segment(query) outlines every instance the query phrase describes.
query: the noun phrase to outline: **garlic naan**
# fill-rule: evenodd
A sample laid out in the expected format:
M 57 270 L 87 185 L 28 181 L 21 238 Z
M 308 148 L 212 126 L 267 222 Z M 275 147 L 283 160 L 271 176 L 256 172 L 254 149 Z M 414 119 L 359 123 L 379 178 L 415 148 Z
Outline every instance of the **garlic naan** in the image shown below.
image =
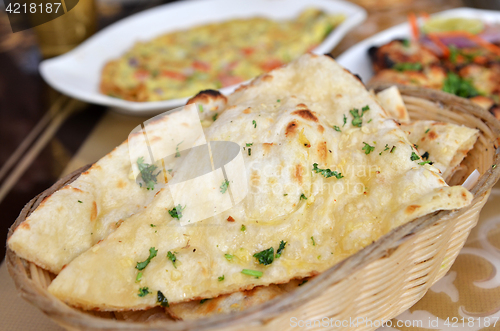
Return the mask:
M 16 229 L 8 241 L 8 246 L 20 256 L 56 274 L 77 256 L 88 249 L 114 231 L 122 221 L 142 209 L 151 202 L 154 196 L 162 186 L 161 182 L 152 190 L 139 186 L 133 173 L 130 158 L 134 150 L 142 151 L 144 136 L 143 132 L 138 132 L 93 165 L 73 182 L 44 199 L 35 211 Z M 178 135 L 180 130 L 201 130 L 200 122 L 189 121 L 193 116 L 184 116 L 190 112 L 198 112 L 194 107 L 186 107 L 185 112 L 180 112 L 152 121 L 148 128 L 148 135 L 151 149 L 167 150 L 172 144 L 166 139 L 165 128 L 169 129 L 169 136 Z M 136 153 L 136 159 L 143 154 Z M 144 155 L 148 161 L 148 156 Z
M 410 118 L 402 97 L 399 90 L 396 86 L 392 86 L 388 88 L 377 93 L 376 96 L 378 100 L 381 104 L 383 108 L 390 117 L 395 119 L 402 123 L 408 123 L 410 120 Z
M 174 204 L 168 187 L 161 189 L 148 206 L 125 220 L 118 229 L 68 264 L 48 287 L 51 293 L 69 304 L 87 309 L 114 310 L 144 309 L 164 304 L 211 298 L 260 286 L 286 283 L 295 278 L 304 278 L 321 272 L 364 247 L 399 225 L 437 210 L 462 208 L 471 202 L 473 196 L 461 186 L 448 187 L 437 169 L 423 162 L 404 131 L 391 119 L 387 119 L 385 113 L 359 80 L 327 56 L 305 55 L 286 66 L 260 77 L 228 97 L 226 106 L 206 132 L 206 141 L 232 141 L 241 146 L 244 158 L 244 169 L 249 185 L 248 196 L 240 203 L 228 210 L 197 223 L 181 226 L 178 218 L 172 217 Z M 190 170 L 194 161 L 186 157 L 178 169 Z M 207 193 L 200 188 L 193 201 Z M 213 194 L 228 194 L 217 187 Z M 190 207 L 189 203 L 181 208 L 187 212 Z
M 410 142 L 416 145 L 420 153 L 428 160 L 432 161 L 434 166 L 440 170 L 444 179 L 448 179 L 467 154 L 473 147 L 479 135 L 479 130 L 444 122 L 428 121 L 416 121 L 409 124 L 403 124 L 401 128 L 408 134 L 408 138 Z

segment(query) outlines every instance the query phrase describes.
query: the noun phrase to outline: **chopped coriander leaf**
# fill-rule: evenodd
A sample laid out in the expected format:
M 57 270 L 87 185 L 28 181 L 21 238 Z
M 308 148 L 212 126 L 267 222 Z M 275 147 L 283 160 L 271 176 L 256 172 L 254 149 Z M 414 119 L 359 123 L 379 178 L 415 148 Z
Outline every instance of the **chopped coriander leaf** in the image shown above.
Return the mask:
M 423 159 L 428 160 L 429 158 L 429 154 L 427 150 L 422 156 Z
M 220 191 L 223 195 L 227 190 L 229 185 L 229 182 L 226 178 L 221 185 L 220 187 Z
M 457 56 L 459 55 L 459 51 L 458 50 L 454 45 L 450 45 L 449 48 L 450 53 L 449 54 L 449 58 L 451 62 L 451 63 L 455 64 L 457 61 Z
M 269 247 L 271 248 L 262 251 L 253 255 L 259 262 L 259 264 L 269 265 L 270 264 L 274 261 L 274 249 L 273 247 Z
M 304 284 L 308 282 L 308 280 L 304 280 L 303 282 L 298 285 L 298 286 L 302 286 Z
M 152 227 L 156 227 L 156 225 L 152 224 L 149 225 Z
M 253 120 L 252 123 L 254 127 L 255 129 L 257 125 L 257 124 L 255 120 Z
M 307 200 L 307 197 L 302 193 L 299 200 L 303 200 L 301 199 Z
M 317 245 L 315 243 L 314 237 L 312 235 L 311 238 L 313 246 Z
M 175 255 L 175 254 L 170 251 L 168 251 L 167 256 L 168 259 L 171 260 L 174 267 L 174 268 L 178 268 L 176 266 L 177 259 Z
M 396 146 L 393 146 L 390 151 L 390 153 L 394 153 L 393 152 L 396 148 Z
M 139 291 L 138 295 L 139 297 L 143 297 L 150 293 L 148 289 L 148 287 L 142 287 L 144 288 L 140 288 Z
M 141 272 L 139 272 L 136 277 L 136 282 L 138 282 L 142 279 L 143 273 Z
M 352 125 L 354 126 L 361 127 L 362 125 L 362 117 L 365 112 L 369 110 L 369 106 L 368 105 L 364 107 L 363 107 L 360 114 L 359 109 L 354 108 L 349 111 L 352 116 L 353 116 Z
M 200 103 L 198 106 L 199 110 L 199 112 L 203 112 L 203 107 Z
M 362 143 L 364 143 L 364 147 L 361 149 L 366 152 L 364 153 L 366 154 L 370 154 L 375 148 L 374 146 L 370 146 L 370 145 L 364 142 Z
M 462 97 L 467 98 L 471 98 L 480 95 L 480 94 L 470 81 L 462 78 L 453 72 L 449 72 L 444 82 L 442 90 L 449 93 Z
M 219 283 L 221 281 L 224 281 L 225 277 L 224 275 L 220 276 L 218 278 Z
M 347 118 L 345 114 L 343 114 L 343 126 L 341 127 L 344 127 L 347 121 Z
M 214 116 L 213 114 L 212 120 L 215 121 L 216 121 L 218 117 L 218 113 L 217 112 Z
M 414 146 L 413 144 L 414 148 L 418 150 L 418 145 L 414 144 Z
M 382 155 L 383 151 L 385 151 L 389 150 L 388 144 L 386 144 L 384 150 L 379 153 L 379 155 Z
M 421 158 L 414 152 L 412 152 L 411 156 L 411 160 L 413 161 L 418 160 Z
M 285 193 L 284 196 L 287 196 L 289 194 Z
M 281 239 L 279 246 L 279 247 L 276 252 L 275 258 L 279 258 L 281 255 L 283 251 L 284 250 L 287 243 L 288 242 L 286 242 L 282 240 Z
M 333 171 L 329 169 L 321 169 L 317 167 L 319 165 L 316 163 L 313 164 L 313 169 L 312 169 L 315 173 L 319 173 L 325 177 L 326 178 L 333 177 L 333 176 L 339 179 L 343 178 L 342 174 L 337 172 L 338 171 Z
M 224 256 L 228 261 L 232 261 L 232 260 L 234 256 L 230 254 L 224 254 Z
M 207 301 L 211 299 L 209 298 L 204 299 L 200 300 L 200 304 L 202 304 Z
M 428 164 L 432 165 L 433 163 L 434 162 L 428 160 L 426 161 L 420 162 L 417 164 L 422 165 Z
M 403 39 L 402 42 L 403 46 L 407 48 L 410 47 L 411 43 L 409 39 Z
M 493 169 L 497 167 L 496 163 L 495 165 L 494 163 L 492 166 Z
M 428 128 L 425 132 L 426 135 L 430 130 L 430 128 Z
M 172 218 L 180 219 L 182 216 L 182 210 L 183 210 L 187 207 L 185 206 L 183 207 L 179 204 L 171 210 L 168 210 L 168 212 Z
M 341 132 L 341 130 L 338 126 L 334 125 L 333 127 L 335 131 Z
M 141 262 L 137 262 L 136 267 L 136 269 L 141 270 L 143 270 L 150 262 L 154 257 L 156 257 L 158 250 L 157 250 L 153 247 L 152 246 L 149 250 L 149 256 L 145 261 Z
M 397 63 L 392 67 L 397 71 L 418 71 L 422 70 L 422 64 L 420 63 L 400 62 L 402 63 Z
M 282 100 L 278 99 L 277 98 L 277 102 L 280 102 Z
M 255 270 L 248 269 L 244 269 L 240 272 L 243 274 L 256 277 L 257 278 L 261 277 L 263 276 L 263 272 Z
M 251 148 L 248 148 L 248 155 L 251 156 Z
M 80 200 L 78 200 L 79 203 L 84 203 Z
M 169 307 L 169 304 L 167 299 L 160 290 L 159 292 L 158 290 L 157 295 L 157 302 L 163 307 Z
M 182 141 L 176 145 L 176 151 L 175 158 L 177 158 L 181 156 L 179 149 L 179 145 L 184 141 Z
M 154 186 L 157 182 L 157 176 L 159 175 L 161 171 L 158 171 L 158 173 L 154 174 L 154 172 L 157 168 L 158 167 L 152 164 L 150 165 L 146 163 L 144 163 L 144 159 L 143 157 L 139 157 L 137 161 L 138 168 L 141 174 L 142 179 L 146 184 L 147 189 L 150 190 L 154 190 Z
M 244 225 L 242 225 L 240 230 L 243 231 L 247 230 L 246 229 L 246 226 Z
M 246 143 L 246 147 L 251 147 L 253 144 L 254 143 Z

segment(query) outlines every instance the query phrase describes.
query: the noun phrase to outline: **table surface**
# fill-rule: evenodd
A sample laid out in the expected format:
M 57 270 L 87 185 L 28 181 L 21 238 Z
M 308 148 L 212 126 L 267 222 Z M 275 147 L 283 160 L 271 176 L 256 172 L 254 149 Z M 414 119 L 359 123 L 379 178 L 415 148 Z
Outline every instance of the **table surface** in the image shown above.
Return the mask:
M 420 320 L 424 326 L 431 321 L 429 328 L 441 330 L 482 330 L 477 321 L 474 326 L 469 327 L 467 317 L 481 318 L 482 324 L 488 316 L 492 322 L 500 317 L 500 208 L 500 185 L 497 184 L 481 214 L 479 223 L 473 230 L 465 246 L 447 275 L 433 287 L 416 305 L 393 321 L 409 322 Z M 63 125 L 60 130 L 70 130 L 86 125 L 88 131 L 81 134 L 83 139 L 69 156 L 53 159 L 59 168 L 56 176 L 62 176 L 84 165 L 94 162 L 125 140 L 132 129 L 147 119 L 122 115 L 110 109 L 97 110 L 87 105 L 83 105 L 83 111 L 76 115 L 72 115 Z M 404 21 L 409 11 L 430 13 L 463 5 L 461 1 L 427 0 L 413 1 L 401 0 L 399 6 L 388 8 L 370 8 L 368 20 L 346 36 L 343 41 L 331 52 L 335 57 L 357 42 L 377 32 Z M 0 330 L 58 330 L 61 329 L 35 308 L 18 296 L 4 264 L 1 264 L 0 272 Z M 385 330 L 425 330 L 428 328 L 401 327 L 385 328 Z M 395 1 L 359 1 L 365 4 L 382 3 L 395 3 Z M 454 325 L 446 325 L 446 319 L 455 317 L 459 321 Z M 93 120 L 85 120 L 85 112 L 93 113 Z M 500 330 L 500 320 L 495 327 L 484 328 L 486 330 Z M 0 210 L 6 209 L 2 203 Z M 2 96 L 0 83 L 0 101 Z M 76 122 L 85 122 L 77 126 Z M 9 219 L 9 225 L 15 220 Z M 461 318 L 465 318 L 464 326 Z

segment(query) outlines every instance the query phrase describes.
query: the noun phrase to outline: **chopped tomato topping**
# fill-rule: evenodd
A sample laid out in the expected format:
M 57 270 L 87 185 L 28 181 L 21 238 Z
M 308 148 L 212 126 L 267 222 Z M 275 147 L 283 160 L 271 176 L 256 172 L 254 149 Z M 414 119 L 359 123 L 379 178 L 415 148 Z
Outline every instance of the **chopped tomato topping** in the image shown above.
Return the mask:
M 243 49 L 242 47 L 242 52 L 247 56 L 248 56 L 255 52 L 255 49 L 252 47 L 244 47 Z
M 279 67 L 284 64 L 284 63 L 277 59 L 270 59 L 266 61 L 262 63 L 261 63 L 260 67 L 265 71 L 267 72 Z
M 315 49 L 318 45 L 316 44 L 312 44 L 314 45 L 309 46 L 306 52 L 310 52 Z
M 207 63 L 202 61 L 195 60 L 193 63 L 193 68 L 200 71 L 208 72 L 210 69 L 210 64 Z
M 222 74 L 224 75 L 219 75 L 219 79 L 223 87 L 225 87 L 240 83 L 244 81 L 241 77 L 236 76 L 226 75 Z
M 162 76 L 165 76 L 173 79 L 182 81 L 186 80 L 187 77 L 183 74 L 178 72 L 166 70 L 163 70 L 161 73 Z
M 146 80 L 149 77 L 150 73 L 150 72 L 144 69 L 138 69 L 134 72 L 134 76 L 137 80 L 142 81 Z

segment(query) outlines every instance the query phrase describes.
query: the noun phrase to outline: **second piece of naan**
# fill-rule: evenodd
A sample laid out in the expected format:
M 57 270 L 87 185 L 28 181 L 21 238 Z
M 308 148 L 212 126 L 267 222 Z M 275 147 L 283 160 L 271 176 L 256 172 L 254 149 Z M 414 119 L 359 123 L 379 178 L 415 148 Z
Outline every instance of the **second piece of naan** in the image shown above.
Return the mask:
M 426 160 L 432 161 L 434 166 L 441 171 L 443 178 L 448 179 L 456 168 L 462 161 L 472 148 L 479 136 L 479 130 L 449 123 L 430 121 L 416 121 L 408 124 L 403 124 L 401 128 L 408 134 L 408 138 L 412 143 L 416 145 L 418 150 Z

